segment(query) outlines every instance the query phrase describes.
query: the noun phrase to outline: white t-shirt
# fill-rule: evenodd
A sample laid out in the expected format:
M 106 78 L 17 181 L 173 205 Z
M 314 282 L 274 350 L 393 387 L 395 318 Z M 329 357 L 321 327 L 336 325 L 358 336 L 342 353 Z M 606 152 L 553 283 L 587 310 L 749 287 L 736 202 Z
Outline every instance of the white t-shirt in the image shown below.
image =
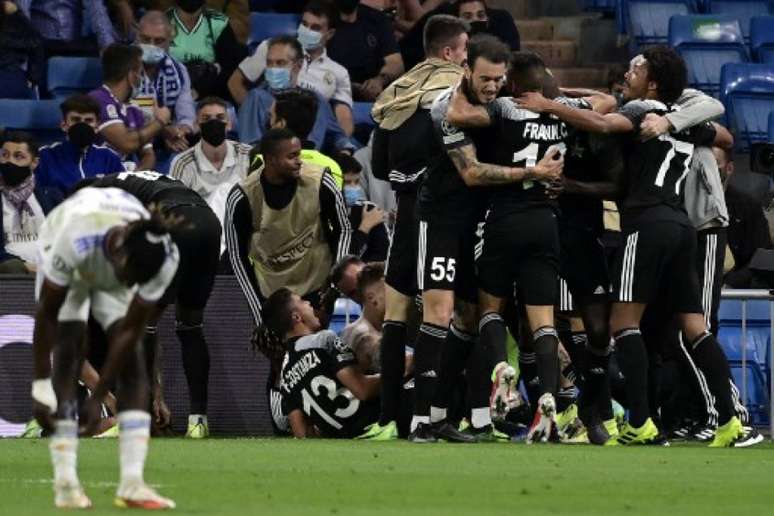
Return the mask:
M 103 249 L 105 236 L 112 227 L 151 216 L 142 204 L 130 194 L 118 188 L 84 188 L 54 209 L 45 220 L 39 235 L 39 250 L 41 271 L 48 280 L 60 286 L 69 286 L 76 283 L 83 284 L 94 290 L 113 291 L 128 288 L 116 278 L 114 270 Z M 147 301 L 154 302 L 160 299 L 173 279 L 179 262 L 178 250 L 168 234 L 161 238 L 167 250 L 165 260 L 158 273 L 147 282 L 136 287 L 138 296 Z
M 37 245 L 38 235 L 45 218 L 42 208 L 33 194 L 26 201 L 34 213 L 31 215 L 23 209 L 20 217 L 14 206 L 2 195 L 3 225 L 3 235 L 6 252 L 16 256 L 28 263 L 37 263 Z

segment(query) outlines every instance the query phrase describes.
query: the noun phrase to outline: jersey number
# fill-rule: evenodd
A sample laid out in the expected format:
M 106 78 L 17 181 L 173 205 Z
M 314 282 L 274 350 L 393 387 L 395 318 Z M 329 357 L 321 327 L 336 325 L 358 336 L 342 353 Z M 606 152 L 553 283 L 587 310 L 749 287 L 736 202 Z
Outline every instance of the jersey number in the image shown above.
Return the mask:
M 138 177 L 138 178 L 150 181 L 155 181 L 162 177 L 162 174 L 156 172 L 150 171 L 135 171 L 131 172 L 121 172 L 118 176 L 118 180 L 125 180 L 130 177 Z
M 539 145 L 538 143 L 531 143 L 524 148 L 518 151 L 513 154 L 513 163 L 525 162 L 524 167 L 534 167 L 538 161 Z M 562 156 L 566 153 L 566 145 L 562 143 L 551 145 L 546 151 L 546 154 L 552 153 L 554 149 L 560 150 L 559 151 Z M 531 180 L 527 180 L 522 182 L 523 187 L 525 190 L 533 187 L 535 182 Z
M 456 274 L 456 261 L 454 258 L 434 257 L 431 264 L 431 272 L 430 276 L 433 281 L 442 281 L 445 277 L 448 282 L 453 282 Z
M 337 389 L 336 384 L 332 379 L 321 375 L 312 378 L 311 385 L 312 392 L 317 396 L 322 396 L 321 389 L 324 389 L 328 398 L 333 402 L 337 399 L 343 397 L 348 401 L 347 406 L 337 409 L 333 414 L 341 419 L 345 419 L 351 416 L 358 410 L 360 402 L 348 389 L 344 387 Z M 342 429 L 342 425 L 332 417 L 316 402 L 314 398 L 305 388 L 301 390 L 303 402 L 303 411 L 308 415 L 313 410 L 329 424 L 338 430 Z
M 677 140 L 669 135 L 660 135 L 659 140 L 667 142 L 670 144 L 669 150 L 660 168 L 655 181 L 655 185 L 659 187 L 664 187 L 665 177 L 676 154 L 684 155 L 683 170 L 682 174 L 675 184 L 675 194 L 680 194 L 680 184 L 685 178 L 689 171 L 690 161 L 693 155 L 694 145 L 687 142 Z

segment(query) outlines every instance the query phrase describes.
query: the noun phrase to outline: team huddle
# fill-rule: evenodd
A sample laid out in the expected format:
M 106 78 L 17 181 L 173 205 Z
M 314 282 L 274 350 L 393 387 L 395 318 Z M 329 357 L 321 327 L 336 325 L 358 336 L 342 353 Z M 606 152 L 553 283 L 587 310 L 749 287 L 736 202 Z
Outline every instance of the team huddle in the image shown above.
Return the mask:
M 586 442 L 598 445 L 668 444 L 649 385 L 649 348 L 667 332 L 684 351 L 711 403 L 716 425 L 708 439 L 712 448 L 756 445 L 763 438 L 745 423 L 725 355 L 708 325 L 712 303 L 697 269 L 697 232 L 684 207 L 683 193 L 695 150 L 729 137 L 725 129 L 708 121 L 717 115 L 712 99 L 687 89 L 684 61 L 671 48 L 655 47 L 632 59 L 622 99 L 591 90 L 560 90 L 537 54 L 514 52 L 493 36 L 479 35 L 469 40 L 467 23 L 441 14 L 430 19 L 425 30 L 426 59 L 388 87 L 374 105 L 373 175 L 392 184 L 398 205 L 387 263 L 366 265 L 359 279 L 363 290 L 383 277 L 383 321 L 377 355 L 365 366 L 359 353 L 324 326 L 323 274 L 309 268 L 335 259 L 354 249 L 338 188 L 328 171 L 301 164 L 299 140 L 288 130 L 270 130 L 260 148 L 265 163 L 231 192 L 224 225 L 225 241 L 264 343 L 274 342 L 277 372 L 270 398 L 273 418 L 299 438 L 315 436 L 388 440 L 404 437 L 413 443 L 505 441 L 524 427 L 526 442 Z M 160 496 L 142 480 L 149 432 L 150 369 L 138 344 L 169 302 L 178 304 L 178 334 L 183 344 L 202 351 L 198 375 L 207 378 L 208 359 L 201 324 L 219 256 L 221 232 L 218 220 L 202 199 L 179 183 L 149 171 L 111 175 L 83 187 L 48 215 L 40 236 L 39 305 L 34 336 L 36 417 L 54 432 L 51 447 L 57 507 L 84 508 L 91 505 L 75 474 L 79 412 L 84 414 L 81 426 L 94 426 L 109 387 L 118 385 L 121 473 L 117 505 L 153 509 L 174 508 L 174 502 Z M 103 329 L 110 350 L 90 399 L 79 409 L 75 385 L 84 361 L 83 342 L 89 316 Z M 620 245 L 608 257 L 603 246 L 603 199 L 617 202 L 621 223 Z M 329 207 L 319 210 L 285 209 L 297 193 Z M 618 380 L 618 399 L 629 412 L 625 424 L 615 412 L 612 390 Z M 281 258 L 258 264 L 271 241 Z M 274 207 L 268 195 L 272 188 L 287 200 Z M 293 238 L 279 239 L 276 227 L 286 227 Z M 521 377 L 527 395 L 524 401 L 516 385 Z M 305 282 L 304 292 L 291 287 L 297 278 Z M 206 405 L 206 384 L 195 398 Z M 665 118 L 680 112 L 680 123 Z M 318 217 L 315 226 L 302 217 Z

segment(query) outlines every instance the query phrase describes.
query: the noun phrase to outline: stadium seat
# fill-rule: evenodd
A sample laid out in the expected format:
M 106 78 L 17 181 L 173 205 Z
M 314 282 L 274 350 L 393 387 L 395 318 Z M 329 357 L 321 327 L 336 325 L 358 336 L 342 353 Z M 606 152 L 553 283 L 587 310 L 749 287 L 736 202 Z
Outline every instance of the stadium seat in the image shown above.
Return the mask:
M 758 62 L 774 64 L 774 16 L 754 16 L 750 22 L 750 45 L 753 57 Z
M 744 37 L 745 41 L 750 41 L 750 22 L 752 17 L 769 13 L 773 15 L 770 2 L 766 1 L 732 0 L 709 0 L 707 13 L 716 14 L 725 14 L 739 21 L 742 33 Z
M 687 63 L 689 85 L 714 96 L 718 96 L 720 81 L 720 70 L 724 63 L 747 62 L 747 53 L 738 22 L 730 17 L 722 15 L 698 15 L 684 16 L 672 16 L 669 22 L 669 45 L 677 50 Z
M 589 11 L 594 11 L 608 13 L 612 13 L 616 11 L 617 5 L 617 0 L 585 0 L 584 10 Z
M 768 117 L 770 112 L 774 110 L 774 65 L 766 64 L 740 63 L 723 64 L 721 75 L 720 100 L 725 104 L 727 124 L 735 135 L 737 149 L 747 151 L 752 143 L 759 142 L 765 142 L 768 138 Z
M 250 14 L 250 31 L 248 37 L 248 47 L 251 54 L 261 41 L 280 35 L 294 35 L 297 31 L 300 21 L 300 17 L 295 14 L 289 14 L 254 12 Z
M 769 400 L 766 379 L 760 367 L 756 364 L 748 363 L 746 369 L 746 391 L 742 389 L 743 383 L 743 368 L 741 363 L 731 361 L 730 364 L 733 378 L 740 391 L 740 395 L 747 398 L 742 400 L 745 404 L 750 415 L 752 424 L 758 426 L 764 426 L 769 424 Z
M 721 301 L 718 312 L 718 318 L 720 325 L 731 325 L 741 327 L 742 313 L 742 301 L 725 299 Z M 764 324 L 768 326 L 769 322 L 769 302 L 765 300 L 754 300 L 746 302 L 746 318 L 748 322 L 760 325 Z
M 64 138 L 60 128 L 61 114 L 59 106 L 60 102 L 56 100 L 19 100 L 1 99 L 0 104 L 0 127 L 10 130 L 23 130 L 31 133 L 38 139 L 39 143 L 47 144 Z
M 62 100 L 71 95 L 78 93 L 85 93 L 99 87 L 102 83 L 100 62 L 98 58 L 78 57 L 53 57 L 48 60 L 47 69 L 47 76 L 48 90 L 53 98 Z
M 774 143 L 774 111 L 773 111 L 769 113 L 768 126 L 768 139 L 769 143 Z
M 352 108 L 355 131 L 353 135 L 357 141 L 363 145 L 367 145 L 370 135 L 376 124 L 371 115 L 371 109 L 374 103 L 366 102 L 354 102 Z
M 668 33 L 669 19 L 676 15 L 686 15 L 695 11 L 695 3 L 684 0 L 660 0 L 648 1 L 632 0 L 622 2 L 622 14 L 625 25 L 635 47 L 640 47 L 659 44 L 666 44 L 668 40 Z
M 358 319 L 362 312 L 360 305 L 350 299 L 344 298 L 340 298 L 335 301 L 334 310 L 329 325 L 329 329 L 340 335 L 347 324 L 351 323 Z

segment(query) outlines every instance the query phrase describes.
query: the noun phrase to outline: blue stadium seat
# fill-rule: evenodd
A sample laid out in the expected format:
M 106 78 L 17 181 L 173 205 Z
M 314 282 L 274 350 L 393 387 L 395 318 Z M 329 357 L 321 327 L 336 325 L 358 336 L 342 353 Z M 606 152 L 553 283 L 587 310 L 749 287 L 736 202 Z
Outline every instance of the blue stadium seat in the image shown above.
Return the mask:
M 738 149 L 744 151 L 748 150 L 751 144 L 757 142 L 765 142 L 768 138 L 768 117 L 770 112 L 774 110 L 774 65 L 766 64 L 740 63 L 723 64 L 721 75 L 720 100 L 725 104 L 727 124 L 736 137 L 736 144 Z
M 750 22 L 750 45 L 754 59 L 759 62 L 766 63 L 774 63 L 774 16 L 754 16 Z
M 769 424 L 769 400 L 766 379 L 760 367 L 756 364 L 748 363 L 746 375 L 746 400 L 743 399 L 750 415 L 752 424 L 758 426 L 764 426 Z M 734 381 L 740 391 L 740 396 L 743 391 L 742 386 L 743 369 L 741 363 L 735 362 L 730 362 L 731 370 Z
M 367 145 L 370 135 L 376 124 L 371 115 L 371 108 L 373 107 L 373 103 L 367 102 L 354 102 L 352 107 L 353 115 L 353 120 L 355 128 L 354 137 L 363 145 Z
M 768 126 L 768 137 L 769 143 L 774 143 L 774 111 L 773 111 L 769 113 Z
M 741 327 L 742 313 L 742 301 L 738 300 L 728 300 L 726 299 L 721 301 L 718 312 L 718 320 L 721 325 L 728 324 Z M 749 323 L 768 326 L 770 313 L 769 302 L 764 300 L 755 300 L 746 302 L 746 318 Z
M 666 44 L 668 40 L 668 33 L 669 19 L 676 15 L 686 15 L 695 11 L 695 3 L 685 0 L 654 0 L 650 1 L 632 0 L 623 0 L 622 5 L 622 14 L 625 25 L 635 47 L 640 47 L 659 44 Z
M 350 299 L 344 298 L 340 298 L 335 301 L 334 310 L 328 328 L 339 336 L 348 323 L 352 323 L 359 318 L 362 312 L 360 305 Z
M 64 138 L 60 128 L 61 114 L 59 106 L 60 102 L 56 100 L 20 100 L 0 99 L 0 127 L 10 130 L 23 130 L 31 133 L 38 139 L 39 143 L 47 144 Z
M 709 0 L 707 13 L 728 15 L 738 20 L 744 37 L 745 41 L 750 41 L 750 21 L 752 17 L 769 13 L 774 14 L 772 10 L 770 2 L 763 0 L 754 1 L 746 0 Z
M 99 87 L 102 82 L 101 66 L 99 58 L 77 57 L 53 57 L 48 60 L 47 67 L 47 78 L 48 90 L 55 99 L 62 99 L 77 93 L 85 93 Z
M 251 54 L 261 41 L 280 35 L 294 35 L 297 31 L 300 20 L 300 16 L 293 14 L 267 13 L 262 12 L 258 13 L 255 12 L 250 14 L 250 31 L 248 37 L 248 47 Z
M 615 12 L 617 7 L 617 0 L 585 0 L 584 9 L 588 11 L 593 11 L 609 13 Z
M 720 70 L 723 64 L 731 62 L 744 62 L 748 60 L 739 25 L 737 21 L 725 15 L 700 15 L 684 16 L 672 16 L 669 22 L 669 45 L 677 50 L 685 60 L 688 71 L 688 80 L 690 85 L 714 96 L 718 96 L 720 81 Z

